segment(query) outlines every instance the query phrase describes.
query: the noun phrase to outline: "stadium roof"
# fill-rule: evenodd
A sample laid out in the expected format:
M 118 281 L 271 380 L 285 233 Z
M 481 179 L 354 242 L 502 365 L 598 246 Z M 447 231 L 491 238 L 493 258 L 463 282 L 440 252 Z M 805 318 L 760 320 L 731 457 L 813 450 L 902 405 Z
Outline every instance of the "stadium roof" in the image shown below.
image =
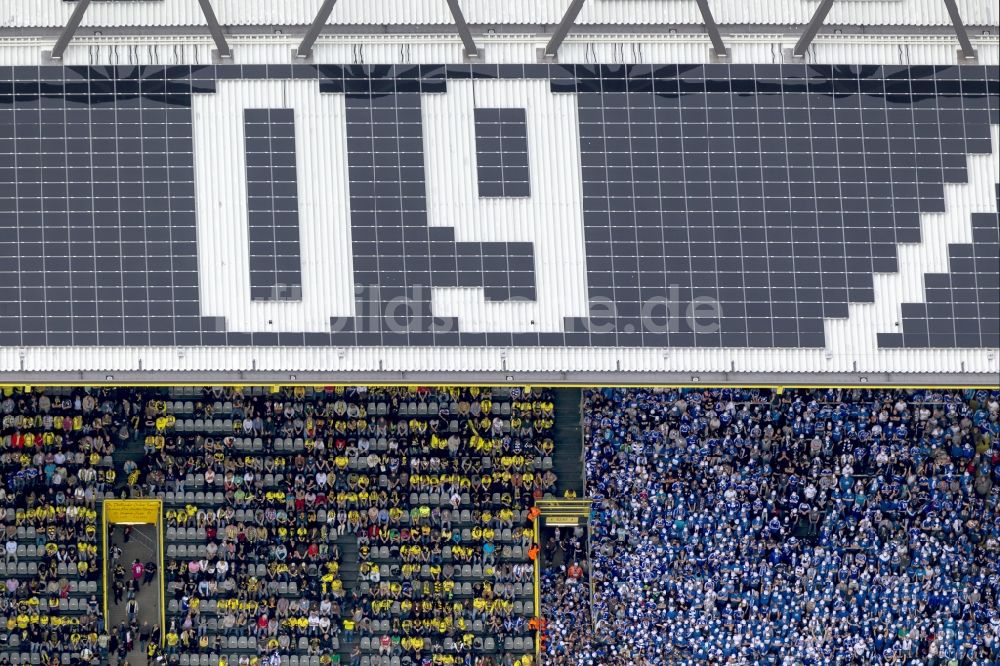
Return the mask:
M 61 0 L 7 0 L 0 9 L 0 148 L 17 178 L 5 233 L 6 274 L 0 365 L 10 381 L 331 381 L 608 381 L 815 383 L 994 383 L 999 367 L 992 289 L 999 167 L 996 81 L 998 8 L 992 2 L 956 2 L 978 57 L 966 58 L 944 0 L 859 0 L 834 3 L 800 59 L 791 53 L 822 4 L 817 0 L 708 2 L 728 54 L 720 58 L 696 0 L 587 0 L 554 59 L 545 55 L 570 0 L 458 1 L 480 56 L 470 59 L 447 1 L 336 1 L 308 60 L 295 56 L 321 1 L 93 0 L 74 35 L 63 31 L 78 3 Z M 849 178 L 835 159 L 862 126 L 871 137 L 867 106 L 838 111 L 819 107 L 804 79 L 878 87 L 881 140 L 867 168 L 903 149 L 907 159 L 934 159 L 931 176 Z M 803 245 L 797 222 L 753 228 L 754 219 L 802 219 L 742 205 L 775 197 L 808 203 L 807 218 L 823 220 L 823 205 L 856 197 L 862 219 L 838 209 L 832 231 L 817 221 Z M 754 141 L 762 175 L 769 155 L 780 156 L 782 194 L 751 194 L 771 176 L 743 178 L 736 139 Z M 685 320 L 678 330 L 635 330 L 630 312 L 642 304 Z M 692 124 L 683 104 L 663 111 L 659 86 L 687 87 L 707 116 Z M 698 337 L 693 329 L 703 288 L 721 301 L 720 328 Z M 431 329 L 390 331 L 385 310 L 417 303 Z M 747 102 L 745 85 L 787 102 Z M 293 232 L 270 220 L 279 210 L 298 216 Z M 210 5 L 222 28 L 211 36 L 203 6 Z M 61 33 L 67 36 L 61 61 L 49 57 Z M 742 113 L 751 113 L 752 136 L 743 134 Z M 31 150 L 32 130 L 47 144 Z M 965 266 L 983 266 L 977 283 Z M 893 92 L 904 81 L 906 105 Z M 684 156 L 672 172 L 667 155 Z M 650 181 L 635 170 L 660 170 Z M 932 128 L 931 143 L 914 128 Z
M 810 62 L 925 62 L 974 62 L 979 44 L 985 47 L 983 64 L 995 63 L 1000 10 L 995 3 L 976 0 L 801 0 L 729 2 L 714 0 L 459 0 L 288 0 L 280 2 L 229 0 L 8 0 L 0 10 L 0 64 L 35 65 L 40 50 L 43 64 L 54 59 L 68 64 L 202 62 L 209 56 L 237 62 L 282 62 L 287 60 L 285 42 L 294 43 L 294 54 L 328 62 L 338 56 L 341 62 L 451 62 L 464 57 L 480 62 L 516 63 L 560 60 L 564 62 L 771 62 L 792 55 Z M 196 47 L 210 34 L 216 47 L 203 56 Z M 238 44 L 242 51 L 234 56 L 231 47 Z

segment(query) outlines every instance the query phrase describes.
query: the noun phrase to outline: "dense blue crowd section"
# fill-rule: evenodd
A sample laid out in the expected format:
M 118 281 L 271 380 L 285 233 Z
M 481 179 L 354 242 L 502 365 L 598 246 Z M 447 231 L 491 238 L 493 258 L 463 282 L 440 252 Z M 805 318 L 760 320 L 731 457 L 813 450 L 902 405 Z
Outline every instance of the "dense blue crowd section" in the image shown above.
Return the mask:
M 592 518 L 593 633 L 574 631 L 580 608 L 550 612 L 547 664 L 863 664 L 980 665 L 1000 663 L 1000 566 L 1000 491 L 1000 391 L 804 390 L 789 391 L 600 389 L 585 395 L 588 493 L 596 500 Z

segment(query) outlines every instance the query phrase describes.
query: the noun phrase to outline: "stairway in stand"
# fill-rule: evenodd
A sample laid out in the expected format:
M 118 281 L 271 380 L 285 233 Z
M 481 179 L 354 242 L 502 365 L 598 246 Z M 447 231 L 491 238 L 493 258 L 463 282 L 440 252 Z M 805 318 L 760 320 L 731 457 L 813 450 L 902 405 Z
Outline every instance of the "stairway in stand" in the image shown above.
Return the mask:
M 337 538 L 336 542 L 340 550 L 340 562 L 338 578 L 342 581 L 344 590 L 357 590 L 359 583 L 359 550 L 356 536 L 352 533 L 347 533 Z M 349 664 L 351 651 L 358 642 L 357 636 L 353 642 L 348 643 L 343 640 L 342 633 L 338 651 L 341 657 L 341 664 Z M 346 609 L 342 607 L 342 618 L 338 621 L 342 622 L 343 618 L 348 616 Z
M 131 432 L 131 438 L 123 443 L 117 443 L 115 452 L 112 457 L 116 474 L 116 478 L 114 491 L 116 497 L 120 497 L 121 490 L 127 486 L 127 475 L 124 471 L 124 464 L 130 460 L 141 466 L 141 461 L 144 456 L 143 448 L 146 432 L 143 423 L 145 414 L 139 413 L 139 427 Z M 160 397 L 167 398 L 169 394 L 168 389 L 158 389 Z
M 553 454 L 553 471 L 558 477 L 559 498 L 567 489 L 576 491 L 578 497 L 584 497 L 584 467 L 582 459 L 583 446 L 581 417 L 582 389 L 559 388 L 554 390 L 555 420 L 555 448 Z

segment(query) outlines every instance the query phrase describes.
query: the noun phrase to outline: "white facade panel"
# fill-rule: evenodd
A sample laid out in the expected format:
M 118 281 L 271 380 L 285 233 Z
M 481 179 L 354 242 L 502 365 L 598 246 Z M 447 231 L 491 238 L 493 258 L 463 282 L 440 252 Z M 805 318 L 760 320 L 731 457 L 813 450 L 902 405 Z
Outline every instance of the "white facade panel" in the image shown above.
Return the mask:
M 951 25 L 943 0 L 837 0 L 825 23 L 862 26 L 938 26 Z M 702 25 L 703 19 L 694 0 L 587 0 L 576 22 L 583 25 Z M 445 0 L 340 0 L 334 7 L 329 21 L 330 25 L 445 25 L 454 23 Z M 84 18 L 83 27 L 130 26 L 192 26 L 206 23 L 197 0 L 138 1 L 132 2 L 93 2 Z M 297 26 L 311 23 L 321 3 L 317 0 L 212 0 L 217 16 L 223 26 Z M 723 25 L 802 25 L 808 22 L 818 5 L 818 0 L 709 0 L 716 21 Z M 561 20 L 570 0 L 460 0 L 468 23 L 487 26 L 556 24 Z M 0 27 L 52 27 L 64 25 L 75 4 L 58 0 L 6 0 L 0 7 Z M 1000 15 L 996 4 L 987 0 L 956 0 L 965 23 L 972 26 L 997 26 Z
M 897 36 L 819 35 L 808 51 L 806 62 L 841 64 L 958 64 L 958 41 L 950 36 Z M 570 36 L 559 51 L 561 63 L 702 63 L 712 61 L 709 38 L 699 35 L 596 35 L 585 38 Z M 318 40 L 313 61 L 321 63 L 354 64 L 463 63 L 462 43 L 459 39 L 413 35 L 386 36 L 330 36 Z M 65 65 L 211 64 L 214 45 L 208 36 L 163 38 L 77 37 L 67 48 L 63 61 Z M 290 63 L 297 41 L 286 36 L 231 37 L 235 63 Z M 795 36 L 773 34 L 726 40 L 734 63 L 781 63 L 783 49 L 794 46 Z M 535 63 L 539 49 L 545 48 L 545 40 L 527 36 L 506 36 L 479 40 L 487 63 Z M 41 52 L 52 47 L 53 39 L 0 39 L 0 65 L 42 65 Z M 982 65 L 1000 64 L 1000 45 L 995 38 L 974 38 L 973 43 Z
M 314 348 L 131 348 L 91 348 L 3 349 L 0 353 L 0 372 L 47 373 L 104 372 L 122 382 L 122 373 L 220 372 L 259 373 L 342 373 L 346 375 L 365 373 L 398 373 L 417 382 L 420 373 L 510 373 L 516 378 L 519 373 L 567 373 L 570 382 L 577 373 L 682 373 L 736 376 L 742 374 L 785 374 L 818 375 L 854 376 L 883 373 L 903 376 L 916 373 L 961 375 L 971 383 L 1000 374 L 996 350 L 885 350 L 873 353 L 838 353 L 808 349 L 711 349 L 527 348 Z

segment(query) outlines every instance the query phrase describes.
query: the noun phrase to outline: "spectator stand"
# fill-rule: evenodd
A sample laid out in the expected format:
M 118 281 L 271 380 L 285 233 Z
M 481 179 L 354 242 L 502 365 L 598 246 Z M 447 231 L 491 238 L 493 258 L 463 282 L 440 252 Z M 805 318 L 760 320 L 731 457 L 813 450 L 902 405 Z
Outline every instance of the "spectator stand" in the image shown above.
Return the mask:
M 3 522 L 6 555 L 0 573 L 6 580 L 0 596 L 0 621 L 6 628 L 0 648 L 0 659 L 15 664 L 107 664 L 107 646 L 100 594 L 101 511 L 104 499 L 114 497 L 118 478 L 117 451 L 133 442 L 145 398 L 141 390 L 112 389 L 4 387 L 1 408 L 3 422 L 0 437 L 0 512 Z
M 148 442 L 144 484 L 167 504 L 168 616 L 191 625 L 206 625 L 194 634 L 208 637 L 207 647 L 193 650 L 194 665 L 207 653 L 228 656 L 231 664 L 242 657 L 275 655 L 291 666 L 357 658 L 361 666 L 421 663 L 422 655 L 442 664 L 461 663 L 463 654 L 475 655 L 478 664 L 525 663 L 535 652 L 529 625 L 537 607 L 528 555 L 535 534 L 524 525 L 534 499 L 555 495 L 551 456 L 554 409 L 546 392 L 535 389 L 299 389 L 289 390 L 173 390 L 163 410 L 176 418 L 173 430 Z M 301 623 L 312 616 L 323 594 L 306 570 L 318 563 L 328 567 L 335 598 L 325 611 L 331 622 L 328 632 Z M 205 596 L 205 577 L 183 573 L 195 558 L 199 568 L 228 550 L 231 563 L 216 591 Z M 271 616 L 253 632 L 244 629 L 261 616 L 248 607 L 261 586 L 279 597 L 268 600 Z M 319 538 L 320 552 L 293 537 L 280 537 L 281 521 L 289 521 Z M 311 481 L 315 463 L 331 464 L 322 507 L 311 505 L 320 494 Z M 339 422 L 364 421 L 365 434 L 334 432 Z M 234 599 L 243 621 L 222 625 Z M 275 573 L 275 560 L 294 563 L 291 570 Z M 362 506 L 354 495 L 381 499 Z M 450 542 L 435 541 L 438 534 L 452 534 Z M 254 567 L 252 572 L 233 573 L 240 566 Z M 238 545 L 242 558 L 232 559 L 232 549 Z M 249 484 L 236 482 L 251 472 Z
M 103 631 L 96 549 L 104 537 L 100 518 L 104 498 L 161 499 L 164 503 L 164 560 L 159 569 L 165 583 L 166 627 L 127 652 L 130 663 L 146 663 L 146 650 L 163 641 L 167 661 L 178 666 L 254 665 L 319 666 L 357 660 L 359 666 L 401 666 L 411 663 L 457 664 L 474 657 L 476 666 L 533 662 L 534 572 L 527 554 L 535 538 L 526 516 L 536 499 L 557 496 L 553 464 L 555 410 L 550 392 L 536 389 L 294 388 L 179 387 L 158 388 L 7 390 L 3 404 L 2 457 L 4 526 L 13 547 L 2 564 L 8 577 L 0 603 L 8 630 L 0 655 L 17 664 L 113 664 L 117 632 Z
M 588 491 L 596 502 L 592 525 L 595 637 L 574 636 L 562 647 L 576 658 L 562 663 L 643 666 L 666 663 L 725 663 L 962 664 L 971 666 L 1000 663 L 1000 491 L 1000 391 L 993 389 L 863 389 L 598 389 L 588 392 L 584 421 L 588 439 Z

